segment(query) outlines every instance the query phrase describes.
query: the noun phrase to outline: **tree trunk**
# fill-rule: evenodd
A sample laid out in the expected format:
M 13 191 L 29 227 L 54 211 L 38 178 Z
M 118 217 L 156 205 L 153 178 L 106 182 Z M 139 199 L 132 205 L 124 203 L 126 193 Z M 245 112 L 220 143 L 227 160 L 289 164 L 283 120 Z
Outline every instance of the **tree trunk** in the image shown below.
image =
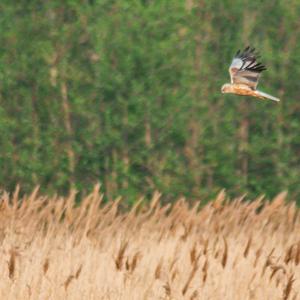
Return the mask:
M 74 182 L 75 160 L 75 155 L 74 151 L 72 147 L 72 137 L 73 135 L 71 123 L 70 108 L 69 102 L 68 99 L 68 92 L 66 84 L 64 80 L 61 85 L 61 89 L 62 103 L 64 126 L 67 133 L 66 149 L 68 158 L 68 169 L 70 176 L 69 182 L 72 189 L 74 186 Z
M 242 175 L 242 180 L 244 187 L 247 185 L 248 179 L 248 173 L 249 159 L 248 155 L 249 141 L 249 117 L 248 115 L 249 107 L 246 99 L 245 101 L 242 101 L 239 110 L 242 117 L 239 127 L 238 132 L 238 138 L 239 142 L 238 149 L 239 171 L 241 177 Z

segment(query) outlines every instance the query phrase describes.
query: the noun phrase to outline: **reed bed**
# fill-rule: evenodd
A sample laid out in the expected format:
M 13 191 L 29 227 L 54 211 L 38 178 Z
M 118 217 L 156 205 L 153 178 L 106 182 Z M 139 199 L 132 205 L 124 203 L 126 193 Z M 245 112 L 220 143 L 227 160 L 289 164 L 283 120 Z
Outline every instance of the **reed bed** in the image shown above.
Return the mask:
M 227 200 L 223 192 L 214 200 L 203 206 L 198 202 L 191 205 L 182 198 L 172 204 L 162 205 L 160 201 L 161 194 L 155 193 L 149 205 L 140 200 L 130 211 L 120 210 L 120 199 L 104 204 L 98 185 L 93 192 L 82 200 L 80 205 L 75 205 L 75 192 L 64 198 L 58 197 L 48 198 L 40 195 L 36 189 L 30 196 L 18 197 L 18 190 L 13 196 L 3 192 L 0 198 L 0 259 L 0 299 L 138 299 L 229 299 L 300 299 L 300 221 L 297 206 L 292 202 L 286 203 L 284 192 L 269 202 L 261 198 L 250 202 L 241 199 Z

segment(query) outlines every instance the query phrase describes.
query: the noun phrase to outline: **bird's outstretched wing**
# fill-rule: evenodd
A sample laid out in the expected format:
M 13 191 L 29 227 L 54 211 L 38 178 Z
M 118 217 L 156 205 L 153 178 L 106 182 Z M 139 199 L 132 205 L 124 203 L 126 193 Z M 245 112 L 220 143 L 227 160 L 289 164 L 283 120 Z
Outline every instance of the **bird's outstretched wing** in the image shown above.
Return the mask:
M 236 84 L 243 84 L 247 86 L 252 89 L 256 89 L 260 75 L 262 71 L 266 70 L 266 68 L 263 64 L 256 62 L 259 57 L 257 53 L 255 53 L 255 48 L 250 48 L 248 45 L 242 52 L 238 50 L 229 68 L 229 72 L 231 77 L 231 83 Z

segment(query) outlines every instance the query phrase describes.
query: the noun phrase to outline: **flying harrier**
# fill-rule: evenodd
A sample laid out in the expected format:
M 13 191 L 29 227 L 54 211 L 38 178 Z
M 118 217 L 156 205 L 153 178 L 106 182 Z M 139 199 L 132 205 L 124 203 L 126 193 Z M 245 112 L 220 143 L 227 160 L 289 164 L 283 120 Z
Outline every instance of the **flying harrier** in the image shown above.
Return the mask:
M 279 101 L 281 100 L 263 92 L 257 90 L 256 88 L 258 84 L 259 78 L 262 71 L 266 70 L 266 68 L 263 64 L 256 62 L 259 57 L 255 52 L 255 48 L 251 49 L 248 45 L 243 52 L 238 50 L 229 68 L 229 71 L 231 79 L 231 83 L 224 84 L 221 89 L 222 93 L 231 93 L 241 95 L 252 96 L 257 97 L 263 99 L 269 99 L 275 101 Z

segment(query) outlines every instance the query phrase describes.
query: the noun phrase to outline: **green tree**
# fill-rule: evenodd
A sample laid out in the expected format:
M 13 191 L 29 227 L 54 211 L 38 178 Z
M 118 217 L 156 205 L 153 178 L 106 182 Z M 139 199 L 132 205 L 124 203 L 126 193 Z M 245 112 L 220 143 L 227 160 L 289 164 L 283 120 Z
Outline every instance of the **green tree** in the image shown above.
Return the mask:
M 25 192 L 39 184 L 46 193 L 66 193 L 72 186 L 81 191 L 89 190 L 96 182 L 101 182 L 103 190 L 109 199 L 122 194 L 130 202 L 139 195 L 150 195 L 156 189 L 164 193 L 169 200 L 183 194 L 190 198 L 208 198 L 224 187 L 232 197 L 246 193 L 252 198 L 264 193 L 270 198 L 284 189 L 297 199 L 300 193 L 298 184 L 300 156 L 300 112 L 298 86 L 300 71 L 299 19 L 300 1 L 261 2 L 190 0 L 172 2 L 164 0 L 154 1 L 137 0 L 65 1 L 54 1 L 1 2 L 0 65 L 0 187 L 12 191 L 19 182 Z M 262 60 L 268 68 L 261 78 L 260 88 L 283 99 L 277 104 L 231 95 L 222 95 L 219 90 L 222 84 L 229 81 L 228 66 L 235 52 L 249 44 L 256 47 L 262 53 Z

